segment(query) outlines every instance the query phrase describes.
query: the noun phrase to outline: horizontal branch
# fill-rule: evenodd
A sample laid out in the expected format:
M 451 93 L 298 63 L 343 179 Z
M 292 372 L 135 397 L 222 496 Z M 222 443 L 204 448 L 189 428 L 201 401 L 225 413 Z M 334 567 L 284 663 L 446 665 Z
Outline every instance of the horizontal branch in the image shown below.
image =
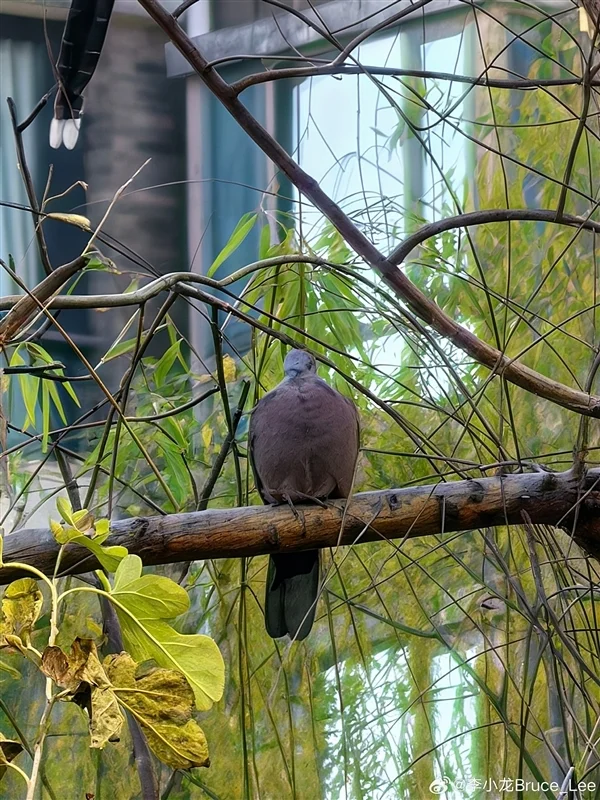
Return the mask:
M 551 379 L 510 358 L 479 339 L 466 329 L 446 317 L 440 309 L 444 322 L 444 334 L 455 344 L 483 364 L 527 390 L 586 416 L 600 417 L 600 397 L 567 386 Z M 340 266 L 313 256 L 295 254 L 275 257 L 250 264 L 220 280 L 189 272 L 168 273 L 132 292 L 85 296 L 73 295 L 55 297 L 47 304 L 51 308 L 106 308 L 136 305 L 147 301 L 161 292 L 170 289 L 196 297 L 189 284 L 198 283 L 217 289 L 222 289 L 260 269 L 298 261 L 338 269 Z M 424 226 L 393 251 L 388 260 L 390 265 L 402 263 L 413 249 L 427 239 L 447 230 L 481 224 L 514 221 L 540 221 L 559 224 L 600 233 L 600 222 L 565 214 L 557 221 L 555 211 L 546 209 L 489 209 L 457 215 Z M 0 310 L 9 309 L 24 301 L 21 296 L 0 296 Z M 215 298 L 199 297 L 205 301 L 217 302 Z M 442 332 L 432 321 L 431 326 Z
M 316 549 L 369 542 L 401 539 L 525 522 L 559 526 L 574 534 L 575 541 L 595 556 L 600 556 L 600 469 L 591 469 L 579 480 L 575 472 L 520 474 L 358 494 L 345 506 L 345 501 L 332 501 L 326 508 L 315 505 L 297 506 L 297 516 L 286 506 L 257 506 L 229 509 L 210 509 L 205 511 L 116 521 L 111 525 L 111 535 L 105 544 L 124 545 L 147 565 L 163 564 L 204 559 L 238 557 Z M 28 564 L 51 576 L 54 571 L 59 548 L 48 529 L 19 531 L 4 538 L 4 563 L 15 561 Z M 60 561 L 61 575 L 82 573 L 99 567 L 97 561 L 84 549 L 69 545 L 64 550 Z M 17 569 L 5 567 L 0 570 L 0 584 L 5 584 L 22 575 Z
M 292 254 L 264 259 L 247 265 L 221 279 L 214 279 L 204 275 L 188 271 L 168 273 L 161 276 L 135 291 L 120 293 L 112 293 L 100 295 L 72 295 L 56 296 L 46 304 L 50 308 L 85 308 L 100 309 L 136 305 L 144 303 L 162 292 L 173 288 L 180 289 L 186 283 L 199 283 L 215 289 L 223 289 L 260 269 L 300 262 L 337 268 L 336 264 L 314 256 Z M 9 310 L 24 300 L 23 295 L 7 295 L 0 298 L 0 310 Z M 2 324 L 9 318 L 9 314 L 0 322 L 0 332 Z M 31 294 L 36 294 L 41 284 Z
M 231 84 L 231 88 L 238 94 L 250 87 L 259 84 L 277 80 L 328 75 L 346 75 L 365 74 L 377 76 L 416 78 L 427 80 L 438 80 L 484 87 L 529 91 L 536 89 L 580 85 L 584 82 L 584 78 L 550 79 L 508 79 L 492 78 L 485 75 L 471 76 L 425 70 L 412 70 L 393 67 L 374 66 L 359 64 L 339 64 L 328 63 L 310 66 L 271 69 L 249 75 Z M 246 56 L 224 58 L 227 62 L 239 60 L 248 60 Z M 590 81 L 590 85 L 600 87 L 600 79 Z M 216 62 L 211 62 L 211 66 L 217 66 Z M 272 60 L 278 60 L 275 55 Z M 268 58 L 263 56 L 263 61 Z
M 217 289 L 223 289 L 260 269 L 298 262 L 339 269 L 341 265 L 316 257 L 305 254 L 292 254 L 264 259 L 250 264 L 221 279 L 214 279 L 200 274 L 187 271 L 164 274 L 135 291 L 94 295 L 57 295 L 47 303 L 47 307 L 57 309 L 102 309 L 138 305 L 146 302 L 162 292 L 170 289 L 181 290 L 185 284 L 198 283 Z M 445 231 L 484 224 L 517 221 L 539 221 L 558 224 L 594 232 L 600 234 L 600 222 L 564 213 L 558 221 L 555 209 L 526 209 L 485 209 L 438 220 L 423 226 L 399 245 L 389 256 L 389 261 L 396 265 L 402 263 L 419 244 Z M 26 298 L 21 295 L 0 296 L 0 311 L 11 309 Z M 31 293 L 38 295 L 40 288 L 48 281 L 44 281 Z M 6 316 L 0 324 L 0 330 L 8 318 Z
M 563 225 L 593 232 L 600 234 L 600 222 L 590 219 L 567 214 L 558 215 L 555 209 L 484 209 L 441 219 L 423 226 L 394 249 L 388 257 L 391 262 L 397 265 L 401 264 L 415 247 L 427 240 L 445 231 L 484 224 L 517 221 L 538 221 Z

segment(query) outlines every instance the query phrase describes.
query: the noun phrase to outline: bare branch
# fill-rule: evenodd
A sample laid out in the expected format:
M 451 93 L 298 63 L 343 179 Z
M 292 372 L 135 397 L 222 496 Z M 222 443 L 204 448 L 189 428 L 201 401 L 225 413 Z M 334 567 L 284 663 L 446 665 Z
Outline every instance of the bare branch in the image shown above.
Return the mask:
M 320 184 L 303 170 L 257 120 L 240 101 L 235 92 L 209 64 L 174 18 L 155 0 L 137 0 L 163 30 L 209 88 L 252 139 L 306 197 L 326 216 L 347 242 L 381 277 L 390 288 L 423 320 L 435 330 L 473 358 L 510 382 L 528 391 L 581 414 L 600 418 L 600 399 L 559 383 L 511 359 L 497 349 L 486 343 L 448 316 L 437 304 L 427 297 L 388 259 L 375 247 L 342 210 L 321 188 Z
M 142 304 L 164 291 L 171 289 L 179 290 L 184 283 L 200 283 L 215 289 L 222 289 L 260 269 L 300 262 L 320 266 L 338 267 L 338 265 L 316 257 L 298 254 L 278 256 L 251 263 L 220 280 L 191 272 L 166 273 L 143 287 L 130 293 L 98 295 L 72 295 L 56 297 L 47 304 L 50 308 L 109 308 Z M 19 295 L 0 296 L 0 310 L 12 309 L 25 298 Z M 33 290 L 32 294 L 42 291 L 42 287 L 53 285 L 47 278 Z M 9 315 L 0 323 L 0 335 L 2 333 Z M 47 298 L 51 295 L 45 290 L 43 291 Z M 52 274 L 57 274 L 60 267 Z
M 22 135 L 24 130 L 41 110 L 45 104 L 47 96 L 44 97 L 25 121 L 20 125 L 17 119 L 16 105 L 11 97 L 7 97 L 7 102 L 15 139 L 18 166 L 22 177 L 34 219 L 36 240 L 41 261 L 46 275 L 50 275 L 52 270 L 44 234 L 36 215 L 40 210 L 36 195 L 32 176 L 27 163 Z
M 484 209 L 473 212 L 469 212 L 452 217 L 441 219 L 429 224 L 425 225 L 394 249 L 388 257 L 389 261 L 398 265 L 402 263 L 413 249 L 427 239 L 437 235 L 442 232 L 452 229 L 499 222 L 522 221 L 540 221 L 565 225 L 600 233 L 600 222 L 567 214 L 563 214 L 558 220 L 556 210 L 532 209 Z
M 483 75 L 476 77 L 424 70 L 413 70 L 390 67 L 328 63 L 321 65 L 273 69 L 249 75 L 231 84 L 232 89 L 238 94 L 251 86 L 267 82 L 289 78 L 311 77 L 323 75 L 348 75 L 363 74 L 396 77 L 414 77 L 429 80 L 440 80 L 492 88 L 527 90 L 564 86 L 582 85 L 585 79 L 505 79 L 493 78 Z M 588 85 L 600 87 L 600 80 L 591 80 Z M 230 57 L 231 61 L 245 57 Z M 211 62 L 212 67 L 219 62 Z
M 197 0 L 183 0 L 177 8 L 173 12 L 173 17 L 177 18 L 183 14 L 187 10 L 197 2 Z

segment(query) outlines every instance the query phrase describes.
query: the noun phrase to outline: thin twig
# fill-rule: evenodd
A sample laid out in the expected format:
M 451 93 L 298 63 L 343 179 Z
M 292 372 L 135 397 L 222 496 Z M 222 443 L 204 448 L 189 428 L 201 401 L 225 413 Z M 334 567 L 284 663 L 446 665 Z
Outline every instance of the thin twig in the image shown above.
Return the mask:
M 250 137 L 272 160 L 293 184 L 326 216 L 348 244 L 378 273 L 385 282 L 417 315 L 437 332 L 477 361 L 515 385 L 579 413 L 600 418 L 600 398 L 592 399 L 584 393 L 558 383 L 509 358 L 494 347 L 481 340 L 469 330 L 451 318 L 375 247 L 334 201 L 323 191 L 319 183 L 299 166 L 238 99 L 234 90 L 213 70 L 209 70 L 207 62 L 175 19 L 155 0 L 138 0 L 195 70 L 207 86 Z
M 35 232 L 40 258 L 46 275 L 50 275 L 52 268 L 43 231 L 36 216 L 40 210 L 30 170 L 27 163 L 22 136 L 22 129 L 17 120 L 17 113 L 14 101 L 11 97 L 7 97 L 7 102 L 15 139 L 18 166 L 24 183 L 29 203 L 34 213 L 34 220 Z M 30 124 L 43 106 L 36 107 L 25 123 Z

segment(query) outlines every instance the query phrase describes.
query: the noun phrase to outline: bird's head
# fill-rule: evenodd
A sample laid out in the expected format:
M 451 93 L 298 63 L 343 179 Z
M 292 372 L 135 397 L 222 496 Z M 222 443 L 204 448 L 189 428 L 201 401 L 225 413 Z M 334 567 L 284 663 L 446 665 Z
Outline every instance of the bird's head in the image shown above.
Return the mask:
M 294 349 L 288 353 L 284 361 L 284 370 L 286 377 L 293 378 L 316 373 L 316 363 L 314 357 L 309 353 L 303 350 Z

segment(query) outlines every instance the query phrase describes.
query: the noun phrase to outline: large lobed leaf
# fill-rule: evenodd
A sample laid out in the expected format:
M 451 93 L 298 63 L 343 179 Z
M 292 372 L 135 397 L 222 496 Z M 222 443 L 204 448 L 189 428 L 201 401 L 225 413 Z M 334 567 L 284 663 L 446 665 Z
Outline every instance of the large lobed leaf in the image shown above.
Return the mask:
M 159 666 L 183 673 L 193 690 L 196 706 L 200 710 L 207 710 L 222 696 L 224 685 L 224 662 L 218 646 L 210 637 L 200 634 L 180 634 L 166 621 L 186 611 L 189 606 L 189 598 L 184 589 L 169 579 L 154 575 L 141 575 L 142 563 L 138 556 L 130 555 L 122 561 L 117 570 L 111 594 L 121 626 L 125 645 L 134 658 L 139 661 L 154 660 Z
M 107 657 L 104 663 L 118 700 L 139 722 L 152 750 L 161 761 L 177 769 L 187 769 L 199 766 L 209 766 L 208 746 L 203 731 L 192 718 L 194 694 L 187 680 L 181 673 L 165 669 L 152 669 L 145 673 L 141 673 L 135 661 L 126 653 Z

